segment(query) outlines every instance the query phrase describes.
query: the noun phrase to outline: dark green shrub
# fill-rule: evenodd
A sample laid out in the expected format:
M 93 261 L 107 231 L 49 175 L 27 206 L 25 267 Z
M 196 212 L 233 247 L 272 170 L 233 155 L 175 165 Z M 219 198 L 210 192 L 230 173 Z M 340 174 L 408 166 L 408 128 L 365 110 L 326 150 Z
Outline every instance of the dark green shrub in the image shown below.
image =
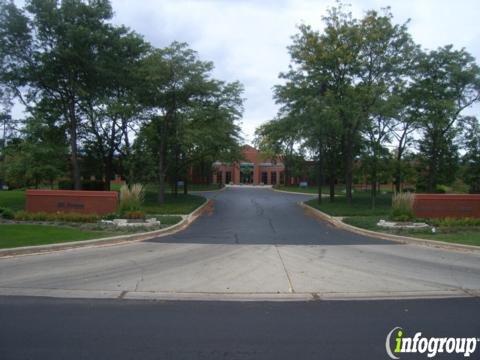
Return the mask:
M 432 219 L 428 222 L 432 225 L 439 227 L 476 227 L 480 226 L 480 218 L 452 218 L 446 217 L 448 218 L 438 219 Z
M 73 190 L 74 186 L 73 187 L 73 182 L 69 180 L 61 180 L 59 181 L 58 182 L 58 189 L 61 190 Z
M 123 217 L 129 219 L 145 219 L 145 212 L 136 210 L 138 211 L 127 211 L 123 213 Z
M 98 180 L 83 180 L 81 183 L 82 190 L 93 191 L 105 191 L 106 187 L 106 186 L 105 182 Z
M 437 185 L 435 191 L 436 193 L 443 194 L 450 192 L 450 188 L 448 186 L 442 185 Z
M 102 218 L 102 219 L 107 220 L 112 220 L 118 218 L 119 218 L 119 214 L 115 213 L 111 213 L 111 214 L 104 215 Z
M 14 219 L 21 221 L 40 221 L 63 222 L 69 222 L 92 223 L 98 221 L 99 217 L 95 214 L 68 213 L 60 213 L 62 212 L 54 213 L 49 213 L 41 212 L 31 213 L 24 211 L 20 211 L 15 214 Z
M 14 211 L 8 208 L 0 208 L 0 217 L 4 219 L 13 219 L 15 214 Z
M 82 180 L 81 183 L 81 189 L 87 191 L 103 191 L 106 189 L 106 185 L 103 181 L 99 180 Z M 70 180 L 62 180 L 58 182 L 58 189 L 61 190 L 72 190 L 74 189 L 74 185 L 72 181 Z

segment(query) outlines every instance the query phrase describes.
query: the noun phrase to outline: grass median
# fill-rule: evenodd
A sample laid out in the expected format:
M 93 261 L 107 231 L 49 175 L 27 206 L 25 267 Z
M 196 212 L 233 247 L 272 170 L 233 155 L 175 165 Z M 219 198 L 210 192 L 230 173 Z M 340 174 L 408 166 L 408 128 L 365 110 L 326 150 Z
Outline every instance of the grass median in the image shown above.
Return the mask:
M 320 205 L 316 198 L 305 202 L 309 205 L 323 212 L 336 217 L 342 217 L 345 223 L 361 228 L 374 231 L 398 235 L 463 244 L 480 246 L 480 227 L 476 226 L 436 226 L 433 233 L 431 228 L 419 230 L 397 229 L 387 229 L 376 225 L 380 219 L 388 220 L 390 216 L 391 206 L 391 194 L 380 194 L 377 199 L 375 209 L 372 209 L 370 197 L 369 193 L 355 193 L 351 204 L 348 203 L 345 197 L 336 197 L 334 202 L 330 203 L 328 199 L 324 199 Z M 426 220 L 427 224 L 430 221 Z
M 273 188 L 277 190 L 298 193 L 310 194 L 314 195 L 318 194 L 318 187 L 314 186 L 301 187 L 297 185 L 275 185 Z M 337 187 L 336 188 L 336 195 L 340 195 L 340 196 L 344 195 L 345 187 L 341 186 Z M 329 188 L 324 186 L 323 188 L 322 186 L 322 193 L 324 196 L 329 194 Z
M 147 189 L 142 210 L 150 217 L 155 217 L 161 221 L 161 225 L 155 228 L 141 227 L 115 228 L 98 223 L 87 224 L 81 223 L 69 223 L 29 221 L 13 223 L 6 219 L 0 225 L 0 248 L 10 248 L 26 246 L 53 244 L 65 242 L 88 240 L 92 239 L 161 229 L 176 224 L 182 220 L 181 215 L 189 214 L 207 201 L 203 196 L 189 194 L 166 194 L 164 204 L 158 204 L 156 191 Z M 9 191 L 0 191 L 0 207 L 8 208 L 16 212 L 24 209 L 25 203 L 25 190 L 11 190 Z
M 53 244 L 65 242 L 87 240 L 115 235 L 115 233 L 104 231 L 87 231 L 74 228 L 58 226 L 27 224 L 0 224 L 0 248 L 10 248 L 26 246 Z

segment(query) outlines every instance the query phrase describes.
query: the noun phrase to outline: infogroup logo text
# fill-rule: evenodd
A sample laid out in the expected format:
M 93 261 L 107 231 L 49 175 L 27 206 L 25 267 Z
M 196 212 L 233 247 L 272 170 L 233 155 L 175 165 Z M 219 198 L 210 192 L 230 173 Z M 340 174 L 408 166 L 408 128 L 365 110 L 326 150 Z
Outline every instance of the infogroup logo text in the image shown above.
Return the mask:
M 422 332 L 416 332 L 413 337 L 407 337 L 405 331 L 400 327 L 396 327 L 387 334 L 385 345 L 387 353 L 391 359 L 400 359 L 400 355 L 406 353 L 413 353 L 426 354 L 428 358 L 433 358 L 438 354 L 446 353 L 449 354 L 461 354 L 465 357 L 470 357 L 476 350 L 480 339 L 473 337 L 469 338 L 439 337 L 422 337 Z M 395 336 L 393 344 L 392 341 L 392 336 Z

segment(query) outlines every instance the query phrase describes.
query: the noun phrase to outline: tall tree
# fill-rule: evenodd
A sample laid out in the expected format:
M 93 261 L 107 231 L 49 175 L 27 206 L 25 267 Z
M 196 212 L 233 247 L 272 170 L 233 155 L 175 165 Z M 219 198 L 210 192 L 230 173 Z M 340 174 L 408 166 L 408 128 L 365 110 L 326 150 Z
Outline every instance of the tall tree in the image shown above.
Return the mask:
M 423 159 L 422 168 L 426 170 L 426 190 L 433 193 L 440 181 L 452 181 L 453 171 L 452 164 L 456 163 L 457 152 L 454 142 L 457 133 L 456 124 L 462 116 L 462 111 L 469 107 L 480 99 L 480 69 L 471 55 L 463 49 L 455 50 L 449 45 L 439 49 L 421 54 L 413 77 L 412 92 L 418 120 L 423 137 L 420 142 L 419 149 Z
M 469 186 L 470 193 L 480 193 L 480 124 L 478 118 L 471 116 L 467 116 L 463 122 L 463 146 L 466 151 L 462 159 L 462 161 L 465 167 L 463 178 L 464 182 Z
M 167 172 L 171 172 L 175 188 L 179 177 L 180 164 L 182 160 L 182 144 L 181 139 L 184 123 L 190 119 L 189 113 L 199 106 L 210 106 L 208 100 L 218 88 L 218 83 L 209 77 L 214 64 L 199 60 L 196 53 L 183 43 L 174 42 L 167 48 L 152 51 L 142 62 L 139 73 L 143 81 L 142 94 L 141 99 L 144 105 L 148 107 L 152 114 L 150 130 L 155 131 L 155 135 L 157 147 L 157 169 L 159 189 L 158 194 L 158 202 L 163 204 Z
M 111 25 L 107 22 L 112 18 L 112 10 L 108 0 L 101 0 L 86 2 L 80 0 L 58 1 L 28 0 L 23 10 L 18 9 L 12 2 L 2 3 L 3 20 L 0 26 L 0 33 L 5 35 L 0 46 L 5 53 L 3 57 L 4 69 L 3 82 L 11 86 L 15 92 L 29 107 L 34 106 L 44 98 L 48 98 L 52 105 L 61 109 L 69 139 L 72 174 L 75 189 L 80 189 L 80 172 L 78 156 L 78 132 L 81 122 L 79 105 L 80 99 L 84 94 L 89 93 L 96 84 L 98 73 L 97 60 L 100 53 L 109 46 L 109 38 L 104 34 Z M 22 90 L 26 90 L 26 94 L 22 94 Z
M 109 48 L 101 53 L 98 60 L 98 67 L 97 86 L 90 92 L 80 97 L 80 111 L 85 118 L 84 130 L 82 136 L 85 149 L 102 163 L 103 177 L 108 190 L 114 174 L 114 155 L 121 155 L 121 159 L 126 169 L 124 173 L 129 183 L 132 176 L 131 142 L 130 138 L 132 129 L 136 129 L 140 121 L 146 114 L 138 98 L 138 88 L 142 86 L 137 73 L 137 68 L 149 49 L 149 45 L 139 36 L 123 27 L 111 28 L 106 34 L 109 38 Z
M 372 121 L 376 119 L 390 119 L 391 113 L 389 98 L 403 80 L 404 71 L 410 64 L 416 47 L 407 31 L 406 24 L 396 25 L 392 23 L 392 16 L 388 8 L 381 14 L 369 10 L 362 19 L 357 20 L 341 6 L 329 10 L 328 15 L 324 18 L 325 28 L 321 33 L 308 26 L 301 25 L 299 34 L 294 37 L 293 45 L 289 49 L 292 60 L 292 64 L 289 71 L 281 75 L 288 83 L 277 88 L 276 95 L 278 102 L 293 103 L 304 113 L 310 113 L 310 123 L 306 122 L 306 129 L 315 129 L 309 135 L 305 134 L 310 144 L 317 143 L 319 149 L 326 146 L 333 149 L 341 148 L 347 197 L 350 202 L 352 198 L 353 168 L 354 160 L 359 150 L 363 131 L 373 130 Z M 321 116 L 322 112 L 329 116 Z M 335 145 L 340 141 L 340 146 Z

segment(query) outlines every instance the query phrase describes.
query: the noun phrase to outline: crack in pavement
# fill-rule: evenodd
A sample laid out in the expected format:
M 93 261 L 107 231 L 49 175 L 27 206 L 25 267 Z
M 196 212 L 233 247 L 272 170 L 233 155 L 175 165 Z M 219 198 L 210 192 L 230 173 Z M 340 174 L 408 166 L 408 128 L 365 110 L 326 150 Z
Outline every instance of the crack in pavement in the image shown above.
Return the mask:
M 279 257 L 284 271 L 288 281 L 289 285 L 289 292 L 291 293 L 295 293 L 295 292 L 292 281 L 288 272 L 286 266 L 282 257 L 279 250 L 278 245 L 275 245 L 275 248 L 277 253 Z
M 140 277 L 137 281 L 135 285 L 134 292 L 138 291 L 138 290 L 140 283 L 144 281 L 144 268 L 138 264 L 135 260 L 131 259 L 129 261 L 136 267 L 140 270 Z

